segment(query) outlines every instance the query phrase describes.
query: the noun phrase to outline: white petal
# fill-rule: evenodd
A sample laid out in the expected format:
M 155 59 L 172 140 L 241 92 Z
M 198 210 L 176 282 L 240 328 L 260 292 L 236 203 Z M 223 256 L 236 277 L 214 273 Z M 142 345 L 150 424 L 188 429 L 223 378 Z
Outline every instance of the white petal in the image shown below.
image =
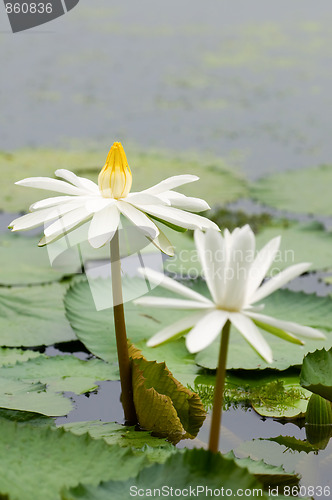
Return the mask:
M 201 313 L 193 314 L 180 320 L 173 324 L 164 328 L 147 341 L 147 346 L 152 347 L 160 344 L 170 339 L 173 339 L 178 336 L 183 334 L 183 332 L 197 323 L 205 313 Z
M 145 297 L 142 297 L 134 301 L 135 304 L 145 306 L 156 307 L 160 308 L 181 309 L 211 309 L 210 304 L 204 302 L 178 299 L 149 296 Z
M 171 207 L 161 206 L 145 205 L 144 210 L 145 212 L 162 220 L 164 220 L 178 226 L 188 229 L 197 229 L 195 228 L 203 229 L 211 227 L 216 228 L 218 227 L 211 221 L 203 217 L 196 214 L 192 214 L 176 208 Z
M 220 333 L 227 320 L 229 315 L 226 311 L 214 310 L 203 317 L 189 333 L 186 338 L 186 345 L 189 352 L 194 353 L 200 351 L 204 349 L 213 342 Z
M 130 204 L 124 201 L 117 201 L 117 206 L 123 215 L 129 219 L 134 225 L 138 226 L 141 231 L 146 235 L 153 239 L 159 234 L 159 230 L 155 224 L 147 215 Z
M 188 211 L 199 212 L 204 211 L 210 209 L 210 207 L 205 200 L 198 198 L 185 196 L 184 194 L 172 191 L 167 191 L 161 194 L 160 198 L 166 201 L 167 200 L 174 208 L 184 209 Z
M 297 335 L 301 337 L 312 339 L 321 339 L 323 340 L 327 338 L 323 333 L 318 330 L 311 327 L 305 326 L 292 322 L 277 319 L 272 317 L 257 313 L 252 312 L 248 311 L 247 315 L 256 320 L 286 331 L 292 334 Z
M 272 351 L 270 347 L 256 326 L 251 319 L 244 315 L 240 313 L 230 313 L 229 319 L 237 329 L 248 342 L 263 359 L 268 363 L 272 363 L 273 360 Z
M 129 203 L 135 206 L 138 205 L 142 206 L 143 205 L 166 205 L 170 206 L 170 202 L 166 200 L 162 199 L 162 197 L 160 196 L 155 196 L 151 194 L 146 193 L 143 191 L 144 192 L 133 193 L 129 193 L 127 197 L 124 200 Z
M 70 171 L 65 169 L 59 169 L 55 171 L 55 175 L 64 179 L 72 184 L 77 187 L 92 193 L 97 195 L 100 191 L 98 185 L 96 184 L 92 181 L 88 179 L 77 176 L 77 175 Z
M 88 219 L 91 215 L 83 206 L 79 208 L 75 209 L 68 213 L 46 228 L 44 232 L 46 239 L 52 236 L 59 234 L 64 233 L 69 230 L 80 224 L 84 221 Z
M 66 182 L 60 180 L 44 177 L 35 177 L 31 178 L 27 178 L 17 182 L 15 184 L 21 186 L 47 190 L 54 191 L 71 195 L 86 195 L 86 191 L 78 188 Z
M 244 304 L 246 296 L 246 292 L 249 276 L 249 270 L 254 259 L 255 245 L 255 237 L 250 227 L 247 225 L 241 228 L 237 228 L 230 236 L 229 243 L 227 247 L 227 261 L 224 270 L 224 292 L 222 302 L 224 308 L 232 310 L 241 310 Z
M 141 275 L 147 278 L 151 283 L 159 285 L 164 288 L 188 298 L 198 301 L 203 302 L 210 305 L 210 307 L 214 307 L 214 303 L 202 295 L 174 280 L 168 277 L 164 274 L 153 270 L 149 268 L 139 268 L 138 271 Z
M 263 280 L 267 273 L 278 251 L 280 244 L 281 237 L 277 236 L 268 242 L 258 253 L 254 261 L 251 266 L 249 274 L 249 280 L 247 288 L 246 297 L 246 302 L 249 303 L 252 301 L 250 299 L 252 295 L 257 289 Z
M 24 230 L 29 230 L 37 227 L 42 224 L 53 220 L 59 218 L 63 215 L 81 206 L 81 201 L 77 200 L 75 203 L 76 198 L 70 200 L 74 200 L 59 206 L 52 207 L 41 210 L 27 214 L 12 221 L 9 226 L 13 231 Z
M 296 264 L 287 268 L 272 278 L 270 279 L 259 288 L 256 291 L 251 297 L 250 302 L 253 303 L 261 300 L 275 291 L 293 279 L 299 276 L 308 270 L 311 264 L 309 263 L 299 263 L 301 264 Z
M 69 196 L 59 196 L 47 198 L 34 203 L 29 207 L 30 211 L 33 211 L 51 207 L 53 206 L 54 207 L 73 200 L 77 198 L 76 196 L 72 196 L 68 195 Z M 79 198 L 83 200 L 83 195 Z
M 92 213 L 97 212 L 104 209 L 109 206 L 114 205 L 118 202 L 115 199 L 111 198 L 104 198 L 101 196 L 90 196 L 87 200 L 85 204 L 85 208 Z
M 156 195 L 175 188 L 182 185 L 199 180 L 199 177 L 194 175 L 186 174 L 184 175 L 173 176 L 164 180 L 148 189 L 144 190 L 144 192 Z
M 113 204 L 107 207 L 102 210 L 95 213 L 92 219 L 89 227 L 88 238 L 89 242 L 93 248 L 99 248 L 112 239 L 118 227 L 120 219 L 120 214 L 117 206 Z
M 208 230 L 205 234 L 202 231 L 196 230 L 194 234 L 195 242 L 196 246 L 202 266 L 203 272 L 205 278 L 213 300 L 217 304 L 221 303 L 223 294 L 223 272 L 225 255 L 224 250 L 224 243 L 222 235 L 218 231 L 212 230 Z

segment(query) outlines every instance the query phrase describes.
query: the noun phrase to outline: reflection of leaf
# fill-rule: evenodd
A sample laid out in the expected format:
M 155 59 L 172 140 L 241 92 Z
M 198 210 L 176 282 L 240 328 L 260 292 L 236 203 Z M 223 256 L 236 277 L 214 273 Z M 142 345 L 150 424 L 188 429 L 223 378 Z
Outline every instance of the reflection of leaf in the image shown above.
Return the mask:
M 206 414 L 198 395 L 183 386 L 174 378 L 164 363 L 158 363 L 154 361 L 147 361 L 135 347 L 131 346 L 129 352 L 132 362 L 134 402 L 139 423 L 145 429 L 151 431 L 156 435 L 167 438 L 175 444 L 182 439 L 195 438 L 205 418 Z
M 299 452 L 304 452 L 308 454 L 308 453 L 317 451 L 317 448 L 309 443 L 308 441 L 304 441 L 296 438 L 292 436 L 279 436 L 277 437 L 267 438 L 268 441 L 276 442 L 277 443 L 284 446 L 288 449 Z
M 55 392 L 59 391 L 69 391 L 81 394 L 95 389 L 99 386 L 95 382 L 103 380 L 118 380 L 118 369 L 116 365 L 111 365 L 96 359 L 92 359 L 88 361 L 84 361 L 72 356 L 58 356 L 48 357 L 41 355 L 38 357 L 25 362 L 5 367 L 0 367 L 0 378 L 18 379 L 25 381 L 39 381 L 47 385 L 47 387 Z
M 136 455 L 144 455 L 152 462 L 163 463 L 171 453 L 175 452 L 176 448 L 172 444 L 161 438 L 151 436 L 150 432 L 140 430 L 139 432 L 133 427 L 128 427 L 112 422 L 112 423 L 97 421 L 89 421 L 85 422 L 77 422 L 65 424 L 62 427 L 66 430 L 78 435 L 88 432 L 93 439 L 104 439 L 110 445 L 118 445 L 122 447 L 129 447 L 133 449 Z
M 236 458 L 233 451 L 232 451 L 223 456 L 227 458 L 231 458 L 235 460 L 236 464 L 240 466 L 245 468 L 265 485 L 276 485 L 293 484 L 297 484 L 299 480 L 299 476 L 295 473 L 290 473 L 286 472 L 282 466 L 277 467 L 273 465 L 268 464 L 263 460 L 254 460 L 249 457 L 238 459 L 240 458 Z
M 58 342 L 69 341 L 76 338 L 65 317 L 63 302 L 63 296 L 66 290 L 65 285 L 55 284 L 20 288 L 22 287 L 4 288 L 0 288 L 0 344 L 3 346 L 29 346 L 48 345 Z
M 300 213 L 309 213 L 330 216 L 332 211 L 331 200 L 332 170 L 331 166 L 327 165 L 323 165 L 317 167 L 277 173 L 259 180 L 254 184 L 251 191 L 254 198 L 267 205 L 283 210 Z
M 154 489 L 166 486 L 169 496 L 176 491 L 184 490 L 184 493 L 191 488 L 200 496 L 204 494 L 205 488 L 230 490 L 234 492 L 238 489 L 249 490 L 257 488 L 261 489 L 261 485 L 254 476 L 250 474 L 246 468 L 239 467 L 234 460 L 224 457 L 219 454 L 213 454 L 202 449 L 193 449 L 171 455 L 163 465 L 157 464 L 142 470 L 134 480 L 124 481 L 111 481 L 103 483 L 96 487 L 80 486 L 64 493 L 63 500 L 86 500 L 90 499 L 99 500 L 122 500 L 128 497 L 128 492 L 144 489 L 145 493 L 139 498 L 149 498 L 152 494 Z M 256 493 L 246 491 L 246 498 L 253 498 Z M 267 499 L 267 494 L 262 492 L 260 498 Z
M 102 480 L 116 479 L 121 480 L 136 476 L 141 467 L 149 462 L 142 456 L 135 456 L 131 450 L 109 445 L 102 440 L 96 440 L 87 435 L 77 436 L 61 429 L 56 430 L 45 427 L 34 427 L 27 425 L 18 425 L 12 422 L 3 420 L 0 427 L 0 460 L 1 470 L 6 470 L 6 474 L 0 474 L 0 491 L 10 494 L 10 498 L 29 500 L 60 500 L 60 491 L 64 486 L 71 487 L 75 486 L 80 482 L 96 485 Z
M 332 347 L 328 352 L 324 349 L 318 350 L 305 356 L 302 367 L 300 381 L 301 385 L 312 392 L 313 392 L 332 402 Z

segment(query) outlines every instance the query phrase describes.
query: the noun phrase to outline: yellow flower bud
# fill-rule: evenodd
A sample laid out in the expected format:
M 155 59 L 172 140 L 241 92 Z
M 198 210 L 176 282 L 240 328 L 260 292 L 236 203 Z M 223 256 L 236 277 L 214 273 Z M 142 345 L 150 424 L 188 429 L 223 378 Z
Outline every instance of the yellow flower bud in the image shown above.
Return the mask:
M 98 177 L 98 183 L 102 196 L 106 198 L 125 198 L 130 191 L 132 183 L 132 176 L 123 147 L 120 142 L 115 142 L 112 146 L 107 157 L 106 162 Z

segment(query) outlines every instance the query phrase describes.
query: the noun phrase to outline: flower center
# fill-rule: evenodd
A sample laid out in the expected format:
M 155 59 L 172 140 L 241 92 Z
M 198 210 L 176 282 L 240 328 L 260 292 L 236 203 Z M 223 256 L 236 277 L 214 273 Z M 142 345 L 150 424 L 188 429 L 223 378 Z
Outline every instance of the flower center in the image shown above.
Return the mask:
M 124 150 L 120 142 L 115 142 L 112 146 L 107 157 L 106 162 L 98 177 L 98 183 L 100 191 L 103 197 L 108 198 L 125 198 L 130 191 L 132 183 L 132 176 Z

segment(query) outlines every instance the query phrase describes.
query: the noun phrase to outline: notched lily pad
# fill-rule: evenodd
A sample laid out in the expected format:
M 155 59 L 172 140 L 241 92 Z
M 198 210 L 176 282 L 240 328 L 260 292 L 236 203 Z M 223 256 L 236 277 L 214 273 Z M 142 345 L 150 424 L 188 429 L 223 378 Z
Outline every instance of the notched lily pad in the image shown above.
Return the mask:
M 332 402 L 332 348 L 328 351 L 323 349 L 310 353 L 304 358 L 301 372 L 300 381 L 301 385 L 310 391 L 321 396 L 326 399 Z
M 164 363 L 158 363 L 154 361 L 147 361 L 135 347 L 131 346 L 129 352 L 132 363 L 132 371 L 134 402 L 139 422 L 142 428 L 151 431 L 156 435 L 162 437 L 167 437 L 169 441 L 175 444 L 182 439 L 195 438 L 206 417 L 206 413 L 198 395 L 183 386 L 172 375 Z

